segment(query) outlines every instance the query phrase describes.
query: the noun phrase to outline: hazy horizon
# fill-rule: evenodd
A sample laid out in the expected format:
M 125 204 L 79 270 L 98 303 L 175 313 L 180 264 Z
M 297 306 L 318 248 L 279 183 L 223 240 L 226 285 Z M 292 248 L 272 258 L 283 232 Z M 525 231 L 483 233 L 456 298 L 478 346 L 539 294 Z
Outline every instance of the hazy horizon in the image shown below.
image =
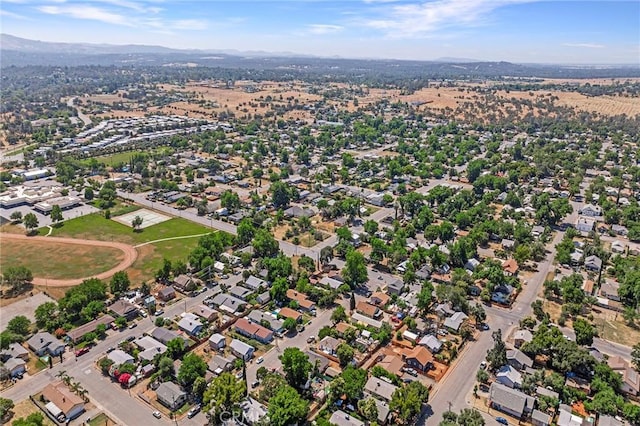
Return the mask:
M 583 64 L 640 64 L 640 1 L 613 1 L 453 0 L 417 1 L 373 0 L 335 2 L 322 0 L 260 1 L 100 0 L 87 1 L 65 0 L 4 0 L 0 14 L 3 33 L 23 38 L 50 42 L 153 45 L 179 49 L 223 50 L 279 52 L 326 57 L 413 60 L 434 60 L 446 57 L 524 63 Z

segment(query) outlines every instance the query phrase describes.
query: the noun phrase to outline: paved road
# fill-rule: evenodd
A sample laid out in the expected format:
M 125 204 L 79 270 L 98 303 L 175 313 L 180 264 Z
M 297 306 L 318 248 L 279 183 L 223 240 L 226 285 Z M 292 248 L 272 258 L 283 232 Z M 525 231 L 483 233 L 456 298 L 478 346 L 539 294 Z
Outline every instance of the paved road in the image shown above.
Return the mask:
M 473 387 L 475 383 L 475 373 L 478 369 L 480 363 L 485 357 L 487 351 L 494 345 L 491 336 L 493 330 L 501 329 L 503 337 L 507 336 L 512 328 L 518 325 L 520 319 L 531 314 L 532 310 L 530 305 L 536 299 L 548 272 L 553 266 L 553 260 L 555 256 L 555 245 L 561 241 L 563 234 L 558 232 L 547 246 L 548 253 L 546 259 L 539 263 L 537 272 L 529 281 L 510 309 L 498 307 L 485 307 L 487 318 L 491 331 L 481 332 L 477 340 L 467 347 L 447 375 L 439 382 L 430 398 L 429 407 L 424 416 L 420 420 L 419 424 L 438 424 L 442 419 L 442 414 L 449 409 L 449 403 L 454 411 L 458 411 L 469 406 L 471 402 Z
M 2 396 L 17 401 L 25 399 L 30 395 L 37 393 L 49 383 L 56 380 L 55 375 L 61 370 L 65 370 L 86 388 L 93 403 L 103 410 L 120 425 L 160 425 L 169 423 L 169 419 L 155 419 L 151 414 L 153 409 L 138 398 L 130 397 L 126 390 L 121 389 L 119 385 L 111 382 L 109 378 L 103 376 L 94 365 L 95 361 L 104 355 L 109 347 L 113 347 L 130 336 L 140 336 L 145 332 L 149 333 L 156 328 L 154 324 L 155 317 L 151 316 L 144 319 L 139 320 L 137 328 L 111 332 L 107 338 L 91 348 L 90 352 L 76 359 L 71 351 L 66 353 L 64 362 L 33 376 L 27 375 L 13 387 L 5 391 Z M 204 299 L 208 297 L 208 293 L 204 292 L 196 297 L 191 298 L 187 297 L 164 308 L 165 317 L 172 318 L 202 303 Z M 190 425 L 203 424 L 204 414 L 199 414 L 192 419 L 179 420 L 181 424 Z M 241 275 L 231 275 L 228 279 L 222 280 L 227 286 L 232 286 L 241 280 Z
M 91 125 L 92 121 L 90 117 L 83 113 L 80 108 L 74 105 L 75 97 L 73 97 L 68 99 L 66 103 L 70 107 L 75 109 L 77 113 L 78 117 L 83 123 L 86 126 Z
M 35 309 L 42 304 L 48 302 L 54 302 L 56 301 L 43 293 L 42 291 L 31 296 L 27 297 L 3 307 L 0 310 L 0 329 L 5 330 L 10 320 L 19 315 L 26 316 L 30 321 L 35 321 Z

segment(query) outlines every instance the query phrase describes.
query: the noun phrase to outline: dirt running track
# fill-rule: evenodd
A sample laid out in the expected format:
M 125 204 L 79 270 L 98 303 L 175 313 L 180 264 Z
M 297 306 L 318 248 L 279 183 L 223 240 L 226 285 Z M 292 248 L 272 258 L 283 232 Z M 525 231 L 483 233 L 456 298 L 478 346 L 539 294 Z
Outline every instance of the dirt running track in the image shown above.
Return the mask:
M 134 247 L 130 245 L 122 243 L 114 242 L 91 240 L 68 238 L 29 236 L 18 234 L 1 233 L 0 240 L 6 239 L 49 242 L 50 243 L 57 243 L 72 244 L 90 246 L 111 247 L 121 250 L 124 254 L 124 258 L 120 263 L 110 270 L 103 272 L 92 277 L 87 277 L 75 279 L 47 279 L 34 277 L 33 282 L 34 285 L 44 285 L 52 287 L 66 287 L 80 284 L 84 279 L 91 278 L 106 279 L 111 277 L 117 272 L 125 270 L 133 264 L 137 258 L 138 253 Z

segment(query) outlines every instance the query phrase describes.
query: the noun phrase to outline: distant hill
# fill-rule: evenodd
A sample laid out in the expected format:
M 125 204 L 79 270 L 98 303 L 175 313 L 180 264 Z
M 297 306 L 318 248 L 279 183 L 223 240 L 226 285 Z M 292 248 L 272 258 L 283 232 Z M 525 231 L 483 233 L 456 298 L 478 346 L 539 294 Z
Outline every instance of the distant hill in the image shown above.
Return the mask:
M 217 49 L 209 50 L 187 49 L 174 49 L 161 46 L 132 44 L 122 45 L 106 44 L 49 42 L 22 38 L 7 34 L 0 34 L 0 50 L 13 51 L 25 53 L 69 54 L 82 55 L 105 55 L 114 54 L 119 55 L 142 54 L 218 54 L 249 57 L 314 57 L 310 55 L 300 55 L 289 52 L 240 51 L 232 49 Z
M 471 79 L 538 78 L 589 78 L 640 77 L 640 66 L 576 66 L 521 64 L 499 61 L 484 61 L 462 58 L 441 58 L 434 60 L 355 59 L 294 54 L 287 52 L 269 52 L 257 51 L 174 49 L 160 46 L 142 45 L 122 45 L 79 43 L 62 43 L 31 40 L 0 33 L 0 66 L 4 68 L 15 66 L 73 66 L 162 67 L 175 67 L 256 70 L 260 74 L 251 74 L 246 78 L 268 78 L 276 75 L 299 76 L 307 75 L 339 77 L 349 80 L 392 81 L 396 78 L 407 78 L 419 80 L 456 78 Z

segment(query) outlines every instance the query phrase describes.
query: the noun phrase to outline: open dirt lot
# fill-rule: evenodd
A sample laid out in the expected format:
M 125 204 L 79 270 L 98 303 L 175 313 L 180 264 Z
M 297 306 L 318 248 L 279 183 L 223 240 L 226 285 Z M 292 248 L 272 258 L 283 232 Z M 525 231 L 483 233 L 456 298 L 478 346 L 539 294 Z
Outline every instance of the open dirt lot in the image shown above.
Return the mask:
M 40 237 L 30 237 L 14 234 L 2 234 L 3 246 L 14 244 L 22 244 L 22 248 L 31 251 L 29 258 L 34 261 L 28 265 L 34 273 L 33 285 L 56 287 L 72 286 L 81 283 L 83 279 L 93 277 L 104 279 L 110 278 L 115 272 L 125 270 L 133 264 L 137 258 L 138 254 L 135 248 L 126 244 L 114 242 L 87 240 L 78 240 L 70 238 Z M 3 250 L 1 262 L 5 262 L 5 255 L 9 255 L 13 250 Z M 60 278 L 48 278 L 48 275 L 54 275 L 51 271 L 55 271 Z M 25 252 L 18 252 L 21 258 L 26 257 Z M 39 277 L 38 273 L 45 275 Z

